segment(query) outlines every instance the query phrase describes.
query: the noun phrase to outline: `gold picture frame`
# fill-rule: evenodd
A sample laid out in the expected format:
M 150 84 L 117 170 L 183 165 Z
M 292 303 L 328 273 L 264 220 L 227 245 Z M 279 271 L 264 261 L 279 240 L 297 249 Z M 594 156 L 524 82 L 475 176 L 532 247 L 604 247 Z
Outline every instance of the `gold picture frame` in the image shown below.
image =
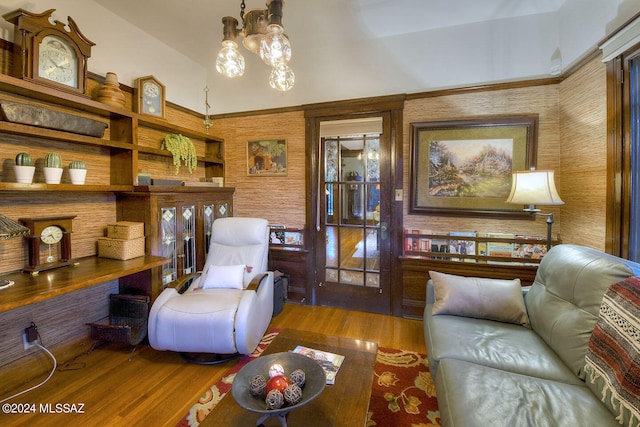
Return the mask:
M 411 123 L 410 193 L 409 214 L 415 214 L 447 216 L 508 218 L 530 219 L 530 215 L 523 212 L 522 206 L 505 203 L 511 187 L 511 175 L 513 171 L 526 170 L 535 165 L 537 150 L 537 138 L 538 116 L 519 116 L 476 119 L 469 120 Z
M 138 77 L 134 83 L 134 111 L 137 113 L 164 119 L 165 117 L 166 91 L 165 86 L 153 76 Z

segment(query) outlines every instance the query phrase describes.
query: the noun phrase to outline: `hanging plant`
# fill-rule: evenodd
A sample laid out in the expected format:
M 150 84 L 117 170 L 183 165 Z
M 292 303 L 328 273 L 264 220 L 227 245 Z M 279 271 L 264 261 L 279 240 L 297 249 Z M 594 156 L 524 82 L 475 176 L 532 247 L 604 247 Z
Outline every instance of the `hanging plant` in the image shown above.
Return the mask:
M 164 139 L 161 148 L 169 151 L 173 157 L 173 163 L 176 168 L 176 173 L 178 175 L 182 160 L 184 164 L 188 169 L 190 174 L 197 168 L 197 158 L 195 146 L 189 138 L 179 134 L 167 134 Z

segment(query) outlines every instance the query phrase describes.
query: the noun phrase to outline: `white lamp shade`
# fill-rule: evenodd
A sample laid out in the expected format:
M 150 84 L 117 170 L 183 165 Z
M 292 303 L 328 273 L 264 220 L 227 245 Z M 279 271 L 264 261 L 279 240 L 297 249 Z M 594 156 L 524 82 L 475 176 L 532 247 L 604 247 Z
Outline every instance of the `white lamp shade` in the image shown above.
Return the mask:
M 521 171 L 512 173 L 512 185 L 510 194 L 507 199 L 506 203 L 520 204 L 525 205 L 559 205 L 564 204 L 559 195 L 556 189 L 554 181 L 554 171 L 534 170 L 536 171 Z

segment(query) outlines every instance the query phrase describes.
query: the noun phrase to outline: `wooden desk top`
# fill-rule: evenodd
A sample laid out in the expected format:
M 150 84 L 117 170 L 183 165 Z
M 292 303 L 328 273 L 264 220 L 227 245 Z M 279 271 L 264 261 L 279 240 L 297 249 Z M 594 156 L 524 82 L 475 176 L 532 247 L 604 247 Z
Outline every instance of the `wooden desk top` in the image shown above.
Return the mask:
M 44 271 L 35 276 L 27 273 L 17 272 L 3 275 L 2 279 L 14 280 L 15 284 L 7 288 L 0 290 L 0 312 L 8 310 L 67 293 L 86 287 L 157 267 L 169 262 L 167 258 L 152 256 L 145 256 L 124 261 L 97 257 L 78 258 L 75 265 Z
M 335 385 L 328 385 L 319 397 L 307 405 L 288 414 L 287 423 L 292 426 L 306 426 L 304 425 L 359 427 L 365 426 L 374 374 L 374 368 L 378 345 L 373 342 L 287 329 L 283 329 L 263 353 L 268 354 L 292 350 L 299 345 L 343 355 L 345 359 L 337 375 Z M 214 426 L 241 426 L 254 427 L 261 415 L 249 412 L 237 405 L 230 391 L 200 425 L 201 427 Z M 264 426 L 281 426 L 279 419 L 271 417 L 265 422 Z

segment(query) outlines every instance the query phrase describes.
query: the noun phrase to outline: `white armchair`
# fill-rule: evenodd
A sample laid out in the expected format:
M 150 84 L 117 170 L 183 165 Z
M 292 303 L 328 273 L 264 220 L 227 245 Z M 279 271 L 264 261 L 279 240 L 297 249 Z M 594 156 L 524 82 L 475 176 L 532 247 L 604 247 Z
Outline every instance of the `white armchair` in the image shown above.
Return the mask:
M 149 343 L 154 349 L 175 351 L 183 353 L 214 353 L 218 355 L 250 354 L 254 351 L 269 325 L 273 312 L 274 272 L 268 272 L 269 225 L 266 219 L 231 217 L 214 220 L 209 252 L 202 272 L 189 276 L 175 287 L 165 289 L 157 298 L 150 311 L 148 329 Z M 229 359 L 224 357 L 206 363 L 213 363 Z

